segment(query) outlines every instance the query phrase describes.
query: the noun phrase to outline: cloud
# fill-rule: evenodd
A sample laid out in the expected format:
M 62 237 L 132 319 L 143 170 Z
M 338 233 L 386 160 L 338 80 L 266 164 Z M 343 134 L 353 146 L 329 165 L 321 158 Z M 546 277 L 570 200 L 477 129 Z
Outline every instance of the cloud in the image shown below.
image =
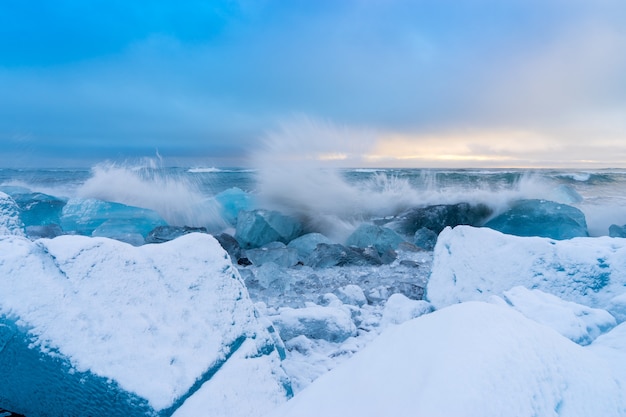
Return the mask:
M 425 155 L 425 143 L 436 163 L 453 161 L 485 163 L 499 158 L 500 163 L 564 160 L 580 141 L 593 142 L 600 153 L 600 143 L 609 143 L 615 155 L 626 133 L 622 113 L 626 105 L 626 8 L 622 1 L 500 1 L 490 0 L 452 1 L 262 1 L 186 2 L 180 5 L 165 1 L 144 3 L 115 1 L 97 7 L 64 0 L 45 17 L 43 11 L 29 21 L 30 8 L 19 6 L 19 12 L 0 14 L 0 32 L 22 47 L 20 53 L 6 41 L 0 47 L 0 84 L 3 90 L 0 99 L 0 146 L 8 147 L 14 136 L 28 136 L 33 149 L 117 154 L 151 152 L 158 147 L 164 155 L 208 155 L 238 156 L 266 149 L 268 140 L 282 141 L 281 152 L 345 164 L 373 163 L 361 155 Z M 520 142 L 528 146 L 524 155 L 516 150 Z

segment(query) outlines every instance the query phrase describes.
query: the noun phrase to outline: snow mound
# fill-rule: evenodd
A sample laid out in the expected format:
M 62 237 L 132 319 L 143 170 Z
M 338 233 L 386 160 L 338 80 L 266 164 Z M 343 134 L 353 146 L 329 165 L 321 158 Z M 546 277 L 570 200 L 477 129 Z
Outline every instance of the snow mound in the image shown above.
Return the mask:
M 210 235 L 193 233 L 163 244 L 135 247 L 111 239 L 69 236 L 31 241 L 19 236 L 0 236 L 0 367 L 4 377 L 13 383 L 0 385 L 0 396 L 3 406 L 26 415 L 116 415 L 110 407 L 122 407 L 116 412 L 126 415 L 169 415 L 189 400 L 212 403 L 225 413 L 232 415 L 260 415 L 286 400 L 290 389 L 282 370 L 271 327 L 261 323 L 240 277 L 226 253 Z M 32 358 L 36 354 L 49 372 L 38 366 L 20 368 L 19 360 L 8 360 L 7 356 Z M 115 396 L 105 402 L 99 395 Z M 252 384 L 248 375 L 254 373 Z
M 626 409 L 625 394 L 616 378 L 609 365 L 593 352 L 570 341 L 548 327 L 540 325 L 508 307 L 479 302 L 468 302 L 449 307 L 390 328 L 351 359 L 318 379 L 286 404 L 273 412 L 271 416 L 427 416 L 431 417 L 494 416 L 514 415 L 520 416 L 623 416 Z
M 439 236 L 434 252 L 433 266 L 427 289 L 427 299 L 437 308 L 465 301 L 476 300 L 488 300 L 491 295 L 501 296 L 506 291 L 516 286 L 523 286 L 529 289 L 538 289 L 567 301 L 571 301 L 591 307 L 606 309 L 612 299 L 626 292 L 626 240 L 605 237 L 581 238 L 559 241 L 547 238 L 510 236 L 487 228 L 475 228 L 467 226 L 459 226 L 453 229 L 447 228 Z

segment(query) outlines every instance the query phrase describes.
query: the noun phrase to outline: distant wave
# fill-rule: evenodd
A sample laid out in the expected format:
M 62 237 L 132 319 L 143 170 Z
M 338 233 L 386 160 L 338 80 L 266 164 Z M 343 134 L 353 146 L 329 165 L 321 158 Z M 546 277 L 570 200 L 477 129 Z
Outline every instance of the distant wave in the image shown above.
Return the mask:
M 578 172 L 576 173 L 566 173 L 558 174 L 557 176 L 559 177 L 571 179 L 575 181 L 584 182 L 589 181 L 589 178 L 590 180 L 592 174 L 587 172 Z
M 224 172 L 224 171 L 218 168 L 214 167 L 210 167 L 204 168 L 205 167 L 201 167 L 197 168 L 191 168 L 186 172 L 193 173 L 207 173 Z
M 198 167 L 194 168 L 190 168 L 186 171 L 189 173 L 243 173 L 254 172 L 257 170 L 251 169 L 246 169 L 234 168 L 230 169 L 211 167 Z

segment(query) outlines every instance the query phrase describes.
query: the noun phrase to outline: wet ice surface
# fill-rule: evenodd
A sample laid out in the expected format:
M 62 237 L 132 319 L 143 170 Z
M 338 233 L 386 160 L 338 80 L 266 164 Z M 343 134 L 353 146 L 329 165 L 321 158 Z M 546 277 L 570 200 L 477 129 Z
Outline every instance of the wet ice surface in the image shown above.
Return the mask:
M 366 345 L 391 324 L 397 324 L 430 311 L 429 304 L 422 299 L 432 264 L 433 251 L 399 250 L 397 259 L 390 264 L 377 266 L 350 266 L 323 268 L 314 268 L 300 265 L 290 268 L 277 267 L 271 263 L 257 266 L 252 265 L 238 268 L 252 299 L 261 313 L 273 321 L 285 343 L 286 355 L 283 366 L 291 380 L 294 393 L 299 392 L 317 378 L 347 359 Z M 355 332 L 346 337 L 345 320 L 346 316 L 354 324 Z

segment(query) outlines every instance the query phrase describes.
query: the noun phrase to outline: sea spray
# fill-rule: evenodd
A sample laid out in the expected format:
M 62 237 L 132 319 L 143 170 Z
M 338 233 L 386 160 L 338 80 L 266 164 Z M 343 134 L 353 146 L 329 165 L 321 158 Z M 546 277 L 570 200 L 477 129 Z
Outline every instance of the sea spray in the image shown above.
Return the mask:
M 206 227 L 213 230 L 219 230 L 225 228 L 226 224 L 219 214 L 219 208 L 216 202 L 209 196 L 202 194 L 198 183 L 193 181 L 193 177 L 182 175 L 178 173 L 149 166 L 129 166 L 110 163 L 103 163 L 92 168 L 92 175 L 77 191 L 78 196 L 84 198 L 94 198 L 106 201 L 110 201 L 154 210 L 158 213 L 171 225 L 201 227 Z

